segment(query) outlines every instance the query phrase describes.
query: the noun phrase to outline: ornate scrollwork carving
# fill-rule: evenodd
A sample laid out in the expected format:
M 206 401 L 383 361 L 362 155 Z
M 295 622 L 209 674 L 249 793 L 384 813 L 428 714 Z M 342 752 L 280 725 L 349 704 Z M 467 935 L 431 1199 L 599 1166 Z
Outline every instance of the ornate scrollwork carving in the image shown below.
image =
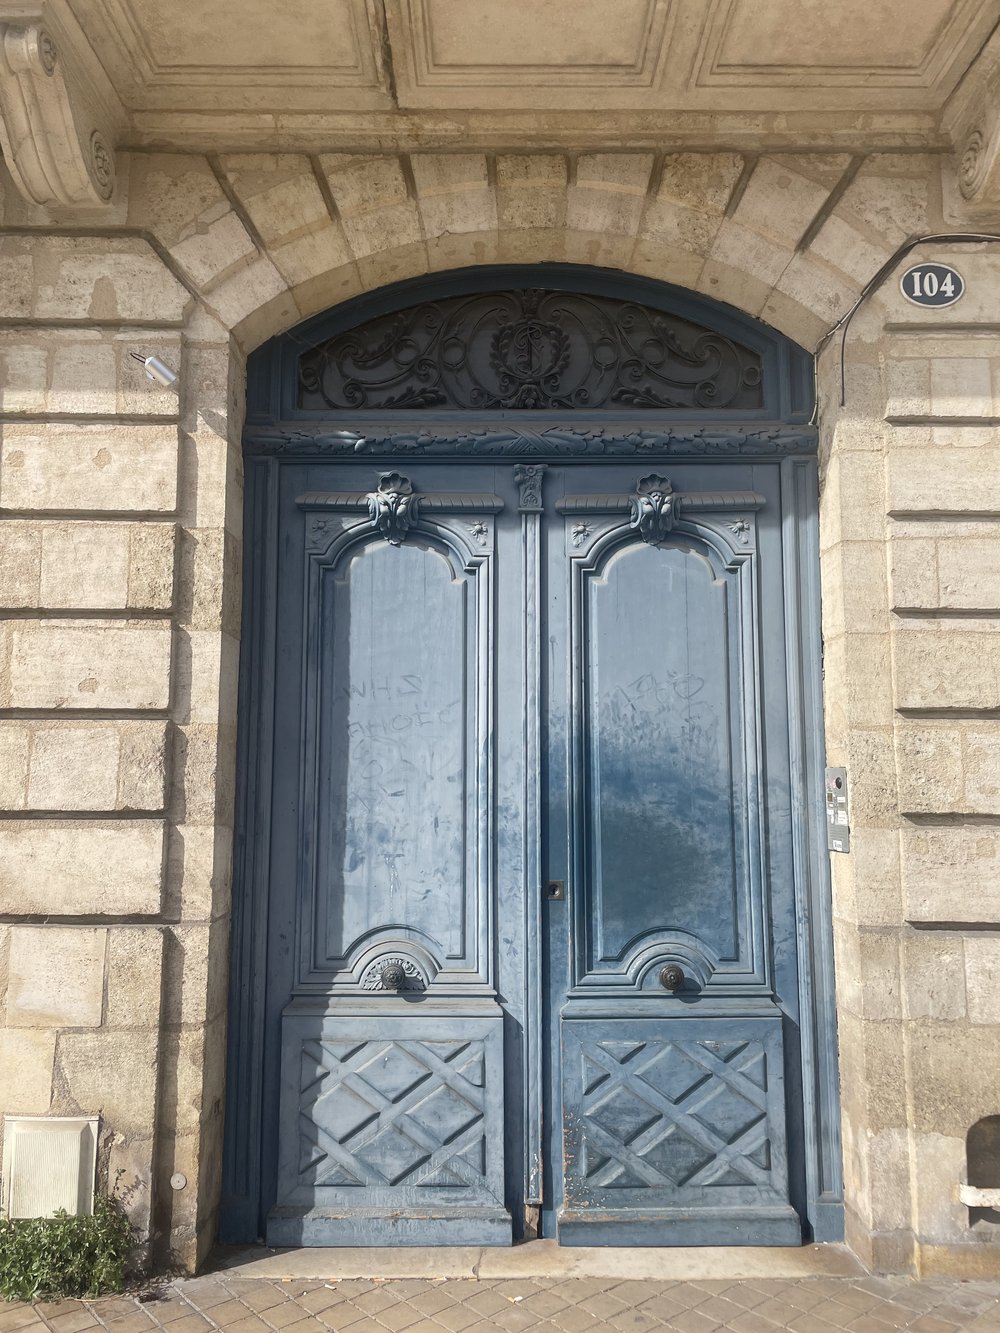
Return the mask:
M 630 527 L 637 529 L 643 540 L 650 544 L 656 545 L 663 542 L 674 526 L 677 516 L 679 497 L 674 491 L 670 480 L 657 474 L 651 474 L 637 481 L 636 492 L 630 499 Z
M 962 144 L 957 173 L 958 184 L 963 199 L 972 205 L 991 208 L 995 211 L 1000 192 L 1000 122 L 992 112 L 990 125 L 976 125 L 969 131 Z
M 367 495 L 369 515 L 373 527 L 392 545 L 400 545 L 412 524 L 417 521 L 419 497 L 415 495 L 411 481 L 397 472 L 381 474 L 375 490 Z
M 360 982 L 361 988 L 367 991 L 378 991 L 392 993 L 403 991 L 421 991 L 425 988 L 426 982 L 422 972 L 409 958 L 399 955 L 381 956 L 369 965 L 363 973 Z
M 545 289 L 521 289 L 504 292 L 447 298 L 379 317 L 328 340 L 302 355 L 299 366 L 299 407 L 389 410 L 428 408 L 552 410 L 569 408 L 744 409 L 762 406 L 761 360 L 757 353 L 689 320 L 633 302 Z
M 951 222 L 962 222 L 970 216 L 995 223 L 1000 205 L 1000 32 L 994 30 L 978 52 L 944 111 L 941 124 L 953 144 L 956 194 L 953 199 L 946 187 L 944 200 L 946 217 Z
M 36 4 L 16 7 L 16 14 L 0 14 L 0 146 L 15 184 L 28 201 L 45 206 L 97 208 L 107 204 L 114 191 L 115 167 L 111 136 L 101 131 L 112 129 L 105 104 L 108 89 L 98 92 L 66 30 L 50 31 L 49 23 L 56 19 L 42 0 Z

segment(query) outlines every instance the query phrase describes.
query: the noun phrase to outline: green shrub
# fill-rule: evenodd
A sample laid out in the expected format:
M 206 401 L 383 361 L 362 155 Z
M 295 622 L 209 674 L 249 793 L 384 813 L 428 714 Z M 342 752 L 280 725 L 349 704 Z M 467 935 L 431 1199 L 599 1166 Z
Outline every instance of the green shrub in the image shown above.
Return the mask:
M 91 1297 L 123 1290 L 126 1265 L 134 1240 L 131 1224 L 117 1200 L 98 1195 L 92 1216 L 68 1216 L 63 1209 L 50 1218 L 0 1219 L 0 1300 L 26 1302 L 49 1297 Z

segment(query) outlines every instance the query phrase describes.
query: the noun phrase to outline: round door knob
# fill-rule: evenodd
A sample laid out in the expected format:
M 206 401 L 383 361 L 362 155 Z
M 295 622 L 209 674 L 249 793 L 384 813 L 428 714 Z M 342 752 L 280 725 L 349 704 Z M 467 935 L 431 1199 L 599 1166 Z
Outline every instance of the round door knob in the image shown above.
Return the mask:
M 398 963 L 388 963 L 380 971 L 380 980 L 383 990 L 396 991 L 403 989 L 406 983 L 406 974 L 402 965 Z
M 678 991 L 684 983 L 685 976 L 682 968 L 676 964 L 671 964 L 666 966 L 660 971 L 659 978 L 662 986 L 669 991 Z

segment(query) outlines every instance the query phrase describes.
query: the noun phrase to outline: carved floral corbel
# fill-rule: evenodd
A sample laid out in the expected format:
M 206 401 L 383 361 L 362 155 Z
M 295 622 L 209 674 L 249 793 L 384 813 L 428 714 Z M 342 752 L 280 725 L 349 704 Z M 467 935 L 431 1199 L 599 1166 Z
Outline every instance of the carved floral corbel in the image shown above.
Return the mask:
M 107 127 L 107 115 L 100 110 L 87 76 L 69 37 L 55 27 L 42 10 L 27 14 L 23 6 L 9 8 L 0 1 L 0 144 L 9 170 L 17 187 L 29 202 L 48 207 L 96 208 L 106 206 L 112 196 L 115 182 L 114 150 Z
M 657 545 L 666 539 L 673 527 L 678 513 L 679 497 L 675 492 L 668 478 L 655 474 L 651 474 L 637 481 L 636 492 L 630 498 L 630 526 L 638 531 L 643 540 L 652 545 Z
M 381 474 L 375 490 L 367 494 L 370 523 L 391 545 L 400 545 L 412 524 L 417 521 L 419 501 L 410 480 L 397 472 Z

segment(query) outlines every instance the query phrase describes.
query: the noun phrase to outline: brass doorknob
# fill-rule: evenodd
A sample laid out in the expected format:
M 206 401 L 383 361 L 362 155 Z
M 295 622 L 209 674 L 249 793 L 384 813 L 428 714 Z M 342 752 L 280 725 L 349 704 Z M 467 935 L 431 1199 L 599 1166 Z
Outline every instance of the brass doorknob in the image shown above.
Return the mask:
M 669 991 L 678 991 L 684 983 L 685 976 L 681 967 L 675 963 L 666 966 L 660 971 L 659 978 L 662 986 Z
M 406 983 L 406 974 L 404 968 L 398 963 L 388 963 L 380 970 L 380 981 L 383 989 L 387 990 L 396 991 L 403 989 Z

